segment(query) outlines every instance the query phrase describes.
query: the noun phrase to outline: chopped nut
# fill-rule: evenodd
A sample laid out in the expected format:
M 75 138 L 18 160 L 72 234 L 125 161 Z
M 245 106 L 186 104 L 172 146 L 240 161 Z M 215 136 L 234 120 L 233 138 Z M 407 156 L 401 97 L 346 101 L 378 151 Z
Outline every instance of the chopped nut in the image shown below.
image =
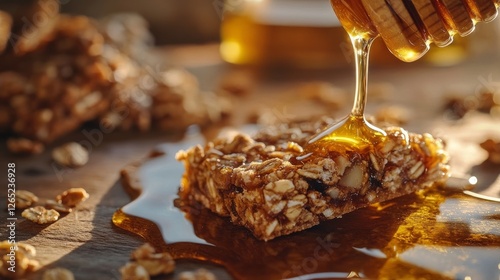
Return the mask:
M 89 195 L 84 188 L 70 188 L 57 196 L 56 199 L 57 202 L 69 207 L 74 207 L 76 206 L 87 199 L 88 199 Z
M 28 272 L 29 260 L 22 252 L 17 252 L 14 258 L 15 258 L 14 261 L 16 265 L 15 270 L 14 272 L 8 271 L 9 266 L 10 268 L 9 261 L 11 261 L 10 257 L 6 254 L 1 256 L 0 269 L 0 275 L 9 278 L 21 278 L 25 276 Z
M 38 202 L 38 197 L 34 194 L 28 191 L 24 190 L 16 190 L 16 209 L 25 209 L 29 207 L 35 203 Z
M 175 268 L 175 262 L 170 254 L 166 252 L 160 253 L 156 253 L 154 248 L 148 243 L 146 243 L 141 246 L 132 252 L 131 259 L 146 270 L 149 276 L 154 276 L 162 274 L 167 274 L 172 272 Z
M 52 209 L 48 210 L 42 206 L 35 206 L 37 207 L 32 207 L 24 210 L 22 213 L 22 217 L 26 218 L 26 219 L 39 224 L 44 224 L 51 223 L 57 221 L 60 215 L 58 212 Z
M 162 274 L 167 274 L 173 272 L 175 268 L 175 263 L 171 255 L 165 252 L 166 253 L 156 253 L 149 256 L 145 258 L 137 259 L 136 262 L 143 267 L 144 267 L 150 276 L 154 276 Z
M 184 272 L 180 273 L 179 278 L 179 280 L 215 280 L 217 279 L 215 275 L 211 272 L 205 269 L 199 269 L 194 272 Z
M 7 240 L 0 242 L 0 254 L 1 258 L 0 263 L 0 275 L 9 278 L 22 278 L 27 274 L 36 270 L 39 268 L 39 264 L 37 260 L 31 259 L 36 256 L 36 251 L 34 247 L 30 245 L 23 242 L 18 242 L 15 244 L 11 244 Z M 18 247 L 13 249 L 16 250 L 15 259 L 16 268 L 14 272 L 7 270 L 10 266 L 9 261 L 12 261 L 11 257 L 8 255 L 13 247 Z
M 70 270 L 63 268 L 54 268 L 46 271 L 44 273 L 42 277 L 42 280 L 73 280 L 75 279 L 73 274 Z
M 54 200 L 47 200 L 45 203 L 45 207 L 48 209 L 52 209 L 57 211 L 61 213 L 68 213 L 72 212 L 72 208 L 69 207 L 58 202 Z
M 488 152 L 488 161 L 495 164 L 500 164 L 500 142 L 497 142 L 492 139 L 489 139 L 480 144 L 481 149 L 482 148 Z
M 24 138 L 9 138 L 7 141 L 7 146 L 9 151 L 16 154 L 31 154 L 29 155 L 39 154 L 44 151 L 44 146 L 41 142 L 28 139 Z
M 24 253 L 26 257 L 33 258 L 36 256 L 36 251 L 35 247 L 31 245 L 24 242 L 16 242 L 17 250 Z M 0 255 L 5 255 L 3 254 L 8 253 L 13 245 L 6 240 L 0 242 Z
M 136 263 L 130 262 L 129 261 L 126 265 L 120 268 L 121 278 L 123 280 L 149 280 L 150 278 L 149 274 L 148 273 L 145 268 L 140 265 Z
M 363 177 L 365 173 L 365 170 L 363 166 L 359 165 L 354 165 L 354 166 L 347 170 L 346 172 L 339 182 L 341 186 L 349 187 L 355 189 L 360 189 L 363 185 Z
M 152 244 L 146 243 L 145 243 L 132 252 L 131 257 L 132 260 L 134 260 L 146 258 L 152 255 L 156 252 L 153 246 L 150 245 Z
M 85 165 L 88 161 L 88 151 L 82 146 L 78 143 L 74 142 L 70 142 L 53 150 L 52 155 L 52 159 L 57 163 L 63 166 L 70 167 L 79 167 Z

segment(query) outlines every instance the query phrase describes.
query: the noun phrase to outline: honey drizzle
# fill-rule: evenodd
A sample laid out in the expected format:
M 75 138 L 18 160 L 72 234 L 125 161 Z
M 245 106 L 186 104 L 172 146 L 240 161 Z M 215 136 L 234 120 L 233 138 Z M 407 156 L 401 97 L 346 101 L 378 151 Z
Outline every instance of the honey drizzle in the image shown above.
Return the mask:
M 338 123 L 331 126 L 313 137 L 305 148 L 303 156 L 296 157 L 300 161 L 307 159 L 311 156 L 328 156 L 329 151 L 342 152 L 350 151 L 361 152 L 379 143 L 383 142 L 386 138 L 386 133 L 381 129 L 369 123 L 366 119 L 364 113 L 367 100 L 368 72 L 370 48 L 376 37 L 365 34 L 350 35 L 355 57 L 356 79 L 356 84 L 354 102 L 350 115 Z

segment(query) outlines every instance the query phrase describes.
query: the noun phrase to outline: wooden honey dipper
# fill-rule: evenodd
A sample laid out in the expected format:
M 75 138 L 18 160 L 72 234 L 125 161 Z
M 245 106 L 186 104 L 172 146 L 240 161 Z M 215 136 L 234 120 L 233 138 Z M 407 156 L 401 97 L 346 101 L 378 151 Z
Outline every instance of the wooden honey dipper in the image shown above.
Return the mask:
M 372 37 L 380 35 L 388 48 L 395 56 L 404 61 L 410 62 L 418 59 L 428 51 L 431 43 L 443 48 L 451 43 L 455 34 L 465 36 L 473 32 L 476 22 L 489 22 L 497 16 L 500 0 L 331 0 L 332 6 L 343 25 L 351 36 L 365 36 Z

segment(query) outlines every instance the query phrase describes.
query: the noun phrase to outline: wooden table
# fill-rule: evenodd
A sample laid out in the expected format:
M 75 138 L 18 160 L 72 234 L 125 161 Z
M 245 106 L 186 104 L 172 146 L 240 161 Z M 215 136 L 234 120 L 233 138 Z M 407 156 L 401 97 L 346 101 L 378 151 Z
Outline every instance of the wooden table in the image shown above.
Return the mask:
M 143 134 L 119 132 L 102 135 L 102 140 L 93 143 L 89 164 L 77 169 L 56 170 L 50 159 L 50 152 L 53 147 L 66 142 L 87 140 L 84 131 L 92 131 L 92 126 L 73 133 L 49 146 L 43 154 L 29 157 L 15 156 L 6 153 L 5 144 L 2 144 L 0 162 L 2 178 L 6 177 L 7 163 L 14 162 L 16 167 L 17 190 L 30 190 L 42 198 L 51 198 L 71 187 L 84 187 L 91 197 L 68 215 L 63 215 L 55 224 L 37 225 L 20 217 L 21 210 L 17 212 L 16 241 L 24 241 L 35 246 L 42 269 L 27 278 L 37 280 L 46 268 L 63 267 L 70 269 L 78 279 L 120 279 L 119 268 L 126 263 L 132 250 L 144 242 L 141 238 L 118 228 L 112 224 L 111 217 L 116 210 L 128 203 L 130 199 L 119 182 L 119 170 L 128 163 L 142 158 L 157 145 L 173 138 L 166 132 L 152 132 Z M 417 132 L 428 131 L 444 134 L 453 125 L 443 120 L 440 106 L 443 102 L 443 93 L 454 92 L 461 94 L 471 94 L 486 81 L 491 80 L 490 85 L 499 89 L 500 77 L 500 59 L 490 59 L 446 68 L 436 68 L 410 64 L 399 68 L 375 69 L 370 72 L 370 83 L 389 82 L 394 85 L 395 93 L 390 100 L 369 102 L 368 111 L 373 112 L 376 108 L 385 104 L 395 104 L 406 105 L 411 111 L 412 117 L 408 126 Z M 254 112 L 256 103 L 283 112 L 289 112 L 306 115 L 318 105 L 313 103 L 304 105 L 292 102 L 296 82 L 304 81 L 329 81 L 349 90 L 353 89 L 353 69 L 287 73 L 276 73 L 260 74 L 254 93 L 235 104 L 237 114 L 233 122 L 242 123 L 246 116 Z M 192 54 L 188 60 L 176 62 L 185 65 L 199 77 L 203 89 L 214 89 L 220 76 L 235 69 L 221 63 L 213 46 L 181 49 L 182 53 Z M 456 161 L 456 169 L 466 172 L 471 166 L 484 161 L 485 153 L 480 152 L 470 155 L 467 161 Z M 0 195 L 0 208 L 5 209 L 6 185 Z M 185 262 L 179 266 L 179 271 L 199 265 Z M 490 132 L 500 140 L 500 125 Z M 1 238 L 6 239 L 7 227 L 1 226 L 0 233 Z M 468 141 L 478 141 L 486 135 L 469 136 Z M 197 65 L 196 55 L 202 50 L 203 56 Z M 3 226 L 6 222 L 6 211 L 1 214 Z M 496 191 L 500 190 L 500 182 L 496 179 Z M 165 279 L 174 279 L 170 275 Z

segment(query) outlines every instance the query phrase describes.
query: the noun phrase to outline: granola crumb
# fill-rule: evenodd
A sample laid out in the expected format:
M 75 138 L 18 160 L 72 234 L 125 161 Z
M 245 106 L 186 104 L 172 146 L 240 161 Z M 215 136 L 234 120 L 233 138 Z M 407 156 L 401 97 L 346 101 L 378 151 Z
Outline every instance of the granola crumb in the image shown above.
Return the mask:
M 70 188 L 57 196 L 56 201 L 61 204 L 68 207 L 74 207 L 89 198 L 89 195 L 84 188 Z
M 69 167 L 80 167 L 84 165 L 88 162 L 89 157 L 88 152 L 83 146 L 75 142 L 71 142 L 54 149 L 52 152 L 52 159 L 58 164 L 62 166 Z
M 120 268 L 121 278 L 123 280 L 148 280 L 151 278 L 150 277 L 146 269 L 140 265 L 134 262 L 128 262 L 126 265 Z
M 39 224 L 45 224 L 52 223 L 58 220 L 58 219 L 60 215 L 57 211 L 52 209 L 48 210 L 45 207 L 41 206 L 35 206 L 37 207 L 32 207 L 24 210 L 22 213 L 22 217 L 26 218 L 26 219 Z
M 70 270 L 63 268 L 54 268 L 46 271 L 44 273 L 42 277 L 42 280 L 73 280 L 75 279 L 73 274 Z
M 168 274 L 174 271 L 175 267 L 175 262 L 172 256 L 167 252 L 157 253 L 153 246 L 152 247 L 149 243 L 145 243 L 132 252 L 131 256 L 131 260 L 138 264 L 146 270 L 149 276 L 154 276 L 162 274 Z
M 23 278 L 28 274 L 37 270 L 40 266 L 38 261 L 33 258 L 36 256 L 36 249 L 31 245 L 21 242 L 16 243 L 17 247 L 17 251 L 15 257 L 16 269 L 14 273 L 8 270 L 10 258 L 7 254 L 10 252 L 12 244 L 5 240 L 0 243 L 0 276 L 8 278 Z

